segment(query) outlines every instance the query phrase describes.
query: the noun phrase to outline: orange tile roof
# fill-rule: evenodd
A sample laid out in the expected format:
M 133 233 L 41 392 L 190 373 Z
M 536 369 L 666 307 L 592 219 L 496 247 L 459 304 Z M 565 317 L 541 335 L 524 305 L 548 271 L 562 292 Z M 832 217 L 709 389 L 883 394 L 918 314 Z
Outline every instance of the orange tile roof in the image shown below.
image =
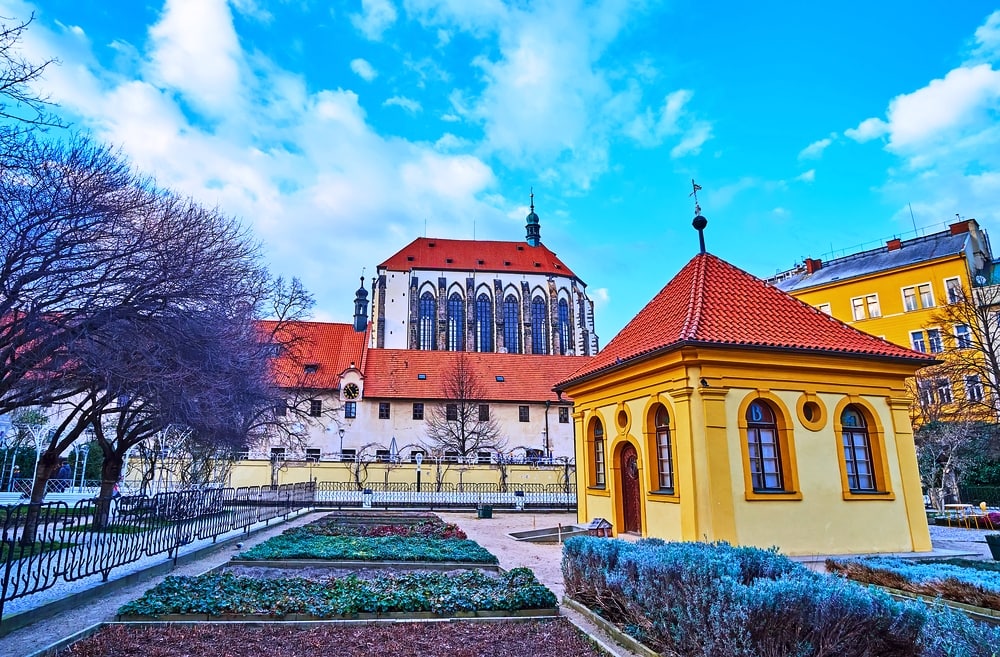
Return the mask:
M 465 352 L 369 349 L 366 362 L 364 396 L 370 398 L 445 399 L 441 384 L 463 352 L 482 389 L 484 401 L 508 402 L 558 400 L 552 389 L 555 383 L 578 369 L 587 357 Z M 425 380 L 418 379 L 418 374 L 427 375 Z M 503 377 L 503 381 L 497 381 L 497 376 Z
M 860 331 L 765 283 L 761 280 L 713 255 L 702 253 L 694 257 L 608 344 L 603 350 L 559 385 L 564 385 L 625 364 L 631 359 L 692 344 L 807 351 L 863 357 L 901 359 L 929 364 L 936 362 L 932 356 L 907 349 Z
M 321 389 L 334 389 L 339 387 L 341 373 L 353 363 L 360 370 L 363 366 L 364 353 L 367 342 L 367 332 L 355 332 L 352 324 L 317 322 L 291 322 L 283 330 L 282 341 L 293 339 L 290 349 L 273 362 L 276 382 L 281 387 L 303 387 Z M 261 328 L 269 334 L 274 331 L 277 322 L 261 321 Z M 317 365 L 316 373 L 306 375 L 303 368 L 308 365 Z
M 506 272 L 548 274 L 575 277 L 573 273 L 556 255 L 544 245 L 533 247 L 524 242 L 459 240 L 428 238 L 418 238 L 382 263 L 378 267 L 394 271 L 407 271 L 414 269 Z

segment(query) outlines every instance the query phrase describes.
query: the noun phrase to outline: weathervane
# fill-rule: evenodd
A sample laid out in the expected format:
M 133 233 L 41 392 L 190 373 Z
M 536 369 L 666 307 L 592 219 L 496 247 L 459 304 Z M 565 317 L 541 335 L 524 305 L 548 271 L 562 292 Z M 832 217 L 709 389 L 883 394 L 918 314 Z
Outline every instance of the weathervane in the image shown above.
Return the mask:
M 704 254 L 706 251 L 703 231 L 707 224 L 707 219 L 701 215 L 701 209 L 697 199 L 697 192 L 703 188 L 694 181 L 692 178 L 691 182 L 693 191 L 689 196 L 694 197 L 695 207 L 695 216 L 692 223 L 693 227 L 698 231 L 700 247 L 700 252 Z

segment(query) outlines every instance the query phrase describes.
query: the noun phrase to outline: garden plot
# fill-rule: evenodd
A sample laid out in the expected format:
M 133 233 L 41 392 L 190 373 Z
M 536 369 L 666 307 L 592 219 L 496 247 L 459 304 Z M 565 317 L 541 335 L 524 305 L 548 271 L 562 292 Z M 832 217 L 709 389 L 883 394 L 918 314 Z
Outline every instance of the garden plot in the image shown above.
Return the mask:
M 318 655 L 336 655 L 340 657 L 370 657 L 374 653 L 388 651 L 398 657 L 453 657 L 457 655 L 488 655 L 495 657 L 608 657 L 594 642 L 564 619 L 531 620 L 521 621 L 392 623 L 285 624 L 109 624 L 57 654 L 57 657 L 145 657 L 152 655 L 159 657 L 314 657 Z

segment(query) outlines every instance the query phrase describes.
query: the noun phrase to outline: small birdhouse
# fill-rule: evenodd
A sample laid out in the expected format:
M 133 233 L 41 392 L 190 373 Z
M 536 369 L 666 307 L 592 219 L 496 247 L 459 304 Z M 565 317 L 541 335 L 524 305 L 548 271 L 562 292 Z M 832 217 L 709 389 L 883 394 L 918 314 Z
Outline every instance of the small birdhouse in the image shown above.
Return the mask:
M 612 526 L 610 522 L 603 518 L 595 518 L 587 525 L 588 534 L 592 536 L 605 537 L 612 537 Z

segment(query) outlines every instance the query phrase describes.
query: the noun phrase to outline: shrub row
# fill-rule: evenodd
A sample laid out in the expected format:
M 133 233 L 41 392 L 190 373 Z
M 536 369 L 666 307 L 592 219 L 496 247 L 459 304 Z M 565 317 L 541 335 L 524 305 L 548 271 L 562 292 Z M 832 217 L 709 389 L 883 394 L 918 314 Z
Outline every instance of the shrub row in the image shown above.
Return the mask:
M 691 657 L 804 657 L 808 656 L 869 657 L 993 657 L 1000 649 L 1000 629 L 980 624 L 947 609 L 930 610 L 921 604 L 897 602 L 880 590 L 869 589 L 842 579 L 814 573 L 771 550 L 731 546 L 724 543 L 668 543 L 654 538 L 633 543 L 576 536 L 566 540 L 562 565 L 567 594 L 617 624 L 658 653 Z
M 356 575 L 320 581 L 301 578 L 265 579 L 236 576 L 230 573 L 201 575 L 197 577 L 169 577 L 138 599 L 123 606 L 118 611 L 119 615 L 155 617 L 171 614 L 264 614 L 280 617 L 290 614 L 309 614 L 321 620 L 364 613 L 409 612 L 433 612 L 441 614 L 472 611 L 505 611 L 554 608 L 557 604 L 554 594 L 537 580 L 527 568 L 518 568 L 494 577 L 478 571 L 469 571 L 456 574 L 428 573 L 395 574 L 386 572 L 367 580 Z
M 237 555 L 235 559 L 256 560 L 304 559 L 391 561 L 456 562 L 494 564 L 498 563 L 497 558 L 472 540 L 464 539 L 444 539 L 390 536 L 386 537 L 332 536 L 287 532 Z
M 953 564 L 913 562 L 889 557 L 845 558 L 827 560 L 827 569 L 856 581 L 888 587 L 930 597 L 940 597 L 962 603 L 1000 611 L 1000 572 L 991 569 L 971 568 Z
M 468 536 L 456 525 L 452 523 L 446 523 L 440 519 L 426 520 L 417 523 L 395 524 L 378 524 L 374 525 L 347 523 L 335 518 L 321 520 L 287 531 L 288 534 L 297 533 L 305 535 L 379 537 L 393 536 L 432 538 L 454 538 L 464 539 Z

